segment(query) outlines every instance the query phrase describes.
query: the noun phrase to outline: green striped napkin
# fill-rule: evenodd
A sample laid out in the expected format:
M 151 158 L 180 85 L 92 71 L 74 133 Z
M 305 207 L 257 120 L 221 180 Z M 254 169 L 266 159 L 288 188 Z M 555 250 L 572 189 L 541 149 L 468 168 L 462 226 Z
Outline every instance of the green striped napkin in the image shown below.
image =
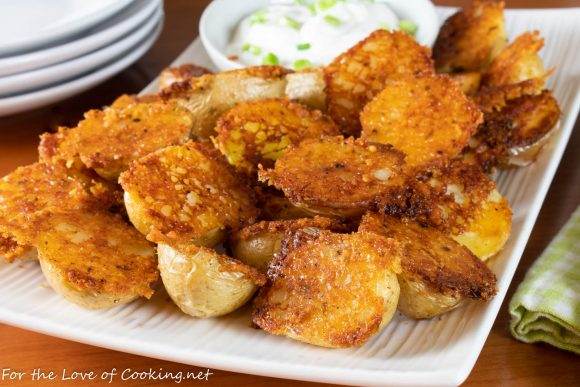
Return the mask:
M 527 343 L 542 341 L 557 347 L 580 354 L 580 207 L 578 207 L 568 222 L 528 272 L 510 302 L 509 310 L 512 317 L 510 327 L 514 337 Z

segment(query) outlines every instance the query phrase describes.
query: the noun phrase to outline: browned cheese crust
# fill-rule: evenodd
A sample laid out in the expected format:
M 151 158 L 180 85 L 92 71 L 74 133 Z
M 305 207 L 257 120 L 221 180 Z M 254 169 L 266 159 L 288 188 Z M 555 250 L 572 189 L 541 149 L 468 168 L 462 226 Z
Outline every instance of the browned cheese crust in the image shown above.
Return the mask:
M 384 89 L 366 106 L 361 114 L 362 138 L 368 141 L 389 144 L 406 154 L 406 165 L 413 167 L 436 163 L 444 163 L 458 154 L 467 144 L 469 139 L 483 119 L 482 114 L 474 103 L 466 97 L 453 80 L 445 75 L 426 76 L 401 78 L 388 83 Z
M 474 0 L 471 5 L 459 11 L 447 19 L 442 26 L 433 47 L 433 55 L 437 70 L 441 72 L 472 71 L 480 71 L 486 68 L 492 60 L 505 45 L 507 41 L 503 11 L 504 7 L 504 1 Z
M 257 210 L 254 205 L 252 191 L 234 173 L 231 167 L 210 144 L 190 142 L 180 146 L 171 146 L 150 154 L 132 163 L 129 169 L 121 175 L 120 182 L 126 193 L 125 200 L 130 218 L 134 225 L 152 241 L 157 242 L 150 232 L 155 231 L 173 240 L 172 245 L 178 242 L 220 242 L 209 235 L 222 232 L 227 228 L 238 228 L 256 218 Z
M 212 72 L 205 68 L 191 63 L 187 63 L 176 67 L 169 67 L 165 69 L 160 73 L 159 78 L 159 90 L 163 90 L 169 87 L 173 84 L 183 82 L 195 77 L 199 77 L 206 74 L 211 74 Z
M 382 216 L 368 213 L 363 218 L 358 230 L 395 239 L 402 247 L 401 266 L 402 272 L 398 275 L 406 281 L 421 282 L 434 292 L 444 295 L 484 300 L 490 300 L 496 293 L 496 278 L 486 265 L 469 251 L 444 233 L 433 228 L 425 227 L 411 221 L 403 221 L 387 216 Z
M 277 161 L 273 170 L 260 170 L 259 175 L 260 180 L 282 190 L 292 203 L 313 212 L 329 216 L 358 216 L 367 209 L 379 195 L 386 196 L 403 186 L 405 178 L 402 173 L 404 157 L 400 152 L 387 145 L 367 142 L 361 139 L 345 138 L 339 136 L 326 138 L 319 140 L 306 140 L 295 147 L 290 147 Z
M 449 76 L 457 83 L 464 94 L 471 96 L 477 93 L 479 89 L 481 82 L 481 78 L 482 76 L 480 72 L 472 71 L 470 72 L 466 72 L 450 73 Z
M 388 81 L 404 75 L 415 75 L 434 72 L 433 65 L 428 48 L 421 46 L 409 35 L 401 31 L 391 32 L 383 30 L 378 30 L 337 58 L 325 68 L 325 73 L 328 110 L 329 114 L 340 127 L 346 135 L 358 135 L 360 131 L 359 115 L 365 105 L 384 88 Z
M 187 141 L 191 131 L 192 121 L 188 112 L 171 101 L 167 102 L 155 98 L 144 103 L 133 97 L 125 95 L 118 98 L 111 106 L 101 110 L 92 110 L 86 113 L 84 119 L 73 129 L 62 128 L 56 133 L 42 135 L 39 150 L 41 160 L 64 159 L 71 165 L 78 157 L 87 167 L 95 170 L 104 178 L 116 181 L 120 173 L 126 169 L 131 161 L 169 145 L 181 144 Z
M 337 234 L 327 231 L 321 231 L 313 234 L 299 230 L 285 240 L 281 252 L 272 264 L 269 273 L 270 281 L 260 292 L 255 301 L 253 323 L 271 334 L 284 335 L 300 341 L 327 347 L 345 347 L 360 346 L 384 325 L 383 317 L 386 301 L 381 293 L 382 287 L 391 285 L 385 282 L 393 272 L 398 272 L 398 247 L 393 240 L 377 237 L 369 233 Z
M 317 110 L 311 110 L 303 105 L 283 99 L 266 99 L 257 101 L 240 103 L 230 110 L 219 119 L 216 126 L 217 135 L 213 139 L 216 146 L 226 157 L 229 163 L 238 170 L 250 176 L 255 175 L 258 163 L 267 168 L 271 168 L 275 162 L 289 145 L 296 145 L 304 139 L 309 138 L 319 138 L 326 135 L 339 135 L 339 130 L 331 119 Z

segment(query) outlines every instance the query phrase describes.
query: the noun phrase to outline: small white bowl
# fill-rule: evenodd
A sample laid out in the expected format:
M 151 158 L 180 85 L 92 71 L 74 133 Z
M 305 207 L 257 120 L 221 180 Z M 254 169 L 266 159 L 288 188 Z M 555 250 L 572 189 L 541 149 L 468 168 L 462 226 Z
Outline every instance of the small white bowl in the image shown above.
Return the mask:
M 213 0 L 204 11 L 201 18 L 199 28 L 202 43 L 209 56 L 218 69 L 222 71 L 245 67 L 241 63 L 227 59 L 226 48 L 239 22 L 246 16 L 269 4 L 271 0 Z M 400 19 L 409 19 L 416 23 L 419 27 L 416 38 L 419 43 L 428 46 L 432 45 L 437 35 L 439 28 L 439 21 L 433 5 L 429 0 L 380 0 L 388 5 Z

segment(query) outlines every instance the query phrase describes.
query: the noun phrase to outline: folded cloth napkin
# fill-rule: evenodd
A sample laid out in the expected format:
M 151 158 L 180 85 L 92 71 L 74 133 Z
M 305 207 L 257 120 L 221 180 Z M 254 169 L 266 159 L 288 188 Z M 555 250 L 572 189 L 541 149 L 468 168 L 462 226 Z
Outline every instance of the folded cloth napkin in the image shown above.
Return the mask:
M 580 354 L 580 207 L 578 207 L 568 222 L 528 272 L 510 302 L 509 310 L 512 317 L 510 326 L 513 337 L 528 343 L 543 341 L 559 348 Z

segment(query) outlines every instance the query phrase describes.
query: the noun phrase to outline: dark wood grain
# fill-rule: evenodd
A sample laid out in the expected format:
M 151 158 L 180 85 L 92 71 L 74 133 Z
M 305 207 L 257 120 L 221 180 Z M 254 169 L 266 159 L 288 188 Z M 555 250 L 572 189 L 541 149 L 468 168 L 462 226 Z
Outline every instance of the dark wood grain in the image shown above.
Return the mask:
M 507 310 L 507 303 L 526 271 L 566 221 L 572 212 L 580 203 L 579 187 L 580 181 L 580 138 L 578 121 L 575 129 L 504 303 L 477 363 L 466 384 L 476 386 L 505 385 L 579 385 L 578 357 L 545 345 L 527 345 L 514 340 L 508 332 L 509 316 Z M 137 93 L 166 66 L 196 37 L 199 17 L 208 0 L 166 0 L 166 25 L 159 40 L 147 54 L 135 64 L 120 74 L 90 91 L 54 106 L 6 118 L 0 119 L 0 175 L 4 175 L 17 166 L 35 161 L 38 135 L 57 126 L 74 124 L 86 110 L 108 104 L 121 93 Z M 100 372 L 116 368 L 120 370 L 128 368 L 138 370 L 159 369 L 189 371 L 197 368 L 123 353 L 64 340 L 0 324 L 0 369 L 7 368 L 30 372 L 36 367 L 61 373 L 64 368 Z M 254 386 L 299 385 L 304 383 L 213 370 L 206 385 L 227 386 L 250 385 Z M 580 1 L 514 1 L 506 1 L 510 7 L 531 7 L 580 6 Z M 437 1 L 444 5 L 462 5 L 465 1 Z M 143 385 L 143 382 L 130 381 L 117 384 L 128 385 Z M 144 384 L 163 384 L 163 382 L 150 381 Z M 7 385 L 8 381 L 0 381 L 0 385 Z M 18 385 L 32 384 L 29 380 Z M 54 385 L 55 381 L 41 384 Z M 91 385 L 108 384 L 92 382 Z

